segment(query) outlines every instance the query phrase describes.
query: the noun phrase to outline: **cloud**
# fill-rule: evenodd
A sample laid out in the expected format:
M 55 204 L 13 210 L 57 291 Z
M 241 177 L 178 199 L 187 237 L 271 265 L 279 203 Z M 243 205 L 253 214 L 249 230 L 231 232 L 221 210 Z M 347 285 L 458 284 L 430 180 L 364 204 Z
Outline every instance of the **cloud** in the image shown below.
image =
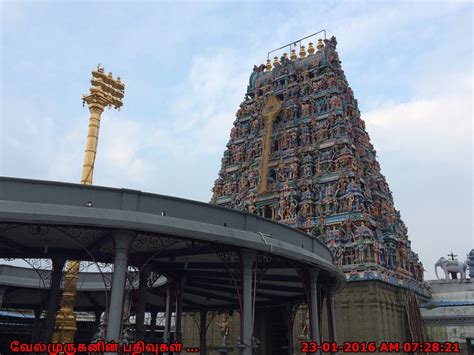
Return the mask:
M 217 176 L 221 156 L 229 137 L 230 129 L 235 118 L 235 113 L 243 97 L 252 66 L 246 61 L 240 60 L 235 50 L 224 47 L 208 49 L 204 54 L 196 56 L 189 65 L 187 72 L 187 80 L 173 90 L 180 92 L 175 101 L 170 101 L 166 120 L 146 119 L 105 112 L 102 121 L 94 183 L 112 186 L 131 186 L 149 191 L 162 192 L 199 200 L 208 201 L 212 182 Z
M 453 250 L 463 260 L 467 251 L 474 246 L 472 230 L 472 146 L 472 85 L 468 79 L 473 74 L 469 68 L 454 68 L 434 75 L 423 70 L 414 78 L 413 95 L 409 100 L 398 102 L 391 100 L 379 104 L 375 109 L 361 113 L 381 162 L 382 171 L 386 173 L 389 184 L 394 194 L 396 207 L 400 208 L 402 217 L 408 225 L 413 251 L 418 252 L 427 270 L 426 276 L 429 280 L 435 278 L 432 266 L 438 258 Z
M 441 161 L 450 160 L 450 162 L 465 165 L 465 158 L 471 145 L 471 129 L 472 105 L 470 91 L 463 87 L 455 92 L 450 92 L 445 98 L 444 96 L 415 98 L 406 102 L 382 104 L 379 108 L 362 114 L 367 125 L 378 143 L 374 145 L 385 152 L 398 152 L 413 156 L 415 151 L 418 159 L 427 159 L 431 161 Z
M 77 142 L 69 135 L 64 136 L 62 131 L 58 129 L 58 121 L 54 116 L 37 114 L 31 104 L 22 98 L 7 97 L 1 106 L 2 124 L 2 130 L 0 134 L 0 140 L 2 148 L 0 159 L 0 174 L 5 175 L 54 180 L 62 180 L 71 181 L 73 175 L 69 169 L 69 161 L 71 157 L 71 149 Z M 75 127 L 79 120 L 74 119 L 69 122 L 69 129 Z M 76 180 L 80 180 L 80 174 Z M 80 173 L 80 169 L 76 170 Z
M 174 113 L 176 117 L 173 129 L 176 134 L 183 135 L 187 139 L 186 146 L 192 145 L 192 150 L 206 154 L 221 153 L 228 138 L 232 123 L 235 118 L 235 113 L 243 97 L 251 68 L 249 60 L 240 60 L 237 51 L 224 47 L 208 49 L 204 54 L 194 58 L 189 69 L 187 81 L 182 87 L 180 96 L 174 106 Z
M 172 191 L 181 196 L 208 201 L 211 181 L 217 176 L 219 162 L 229 136 L 229 132 L 237 109 L 243 97 L 252 66 L 249 60 L 242 60 L 237 50 L 225 46 L 209 48 L 193 58 L 186 70 L 186 81 L 175 84 L 162 106 L 161 118 L 149 112 L 147 116 L 133 116 L 129 113 L 105 111 L 102 117 L 94 179 L 94 184 L 138 188 L 150 191 Z M 2 174 L 14 176 L 76 182 L 80 180 L 85 141 L 87 134 L 87 109 L 76 110 L 81 113 L 74 118 L 65 120 L 53 108 L 45 115 L 38 110 L 39 102 L 31 99 L 3 96 L 2 101 L 2 145 L 1 166 Z M 167 176 L 189 176 L 189 166 L 194 166 L 196 161 L 201 161 L 201 165 L 212 164 L 212 177 L 192 181 L 192 194 L 187 196 L 174 187 L 176 180 Z M 9 117 L 21 117 L 15 120 L 7 119 Z

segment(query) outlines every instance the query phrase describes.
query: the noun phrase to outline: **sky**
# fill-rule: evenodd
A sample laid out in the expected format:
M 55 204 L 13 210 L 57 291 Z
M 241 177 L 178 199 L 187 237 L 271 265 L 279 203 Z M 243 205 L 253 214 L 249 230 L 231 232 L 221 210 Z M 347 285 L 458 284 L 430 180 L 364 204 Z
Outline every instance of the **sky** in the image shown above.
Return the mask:
M 0 1 L 0 175 L 79 183 L 89 114 L 81 99 L 90 87 L 90 73 L 98 64 L 122 79 L 126 86 L 123 109 L 119 112 L 106 110 L 103 115 L 94 178 L 94 185 L 128 188 L 208 202 L 237 110 L 244 96 L 253 65 L 263 64 L 269 51 L 323 29 L 337 38 L 339 55 L 347 78 L 353 90 L 384 174 L 393 193 L 395 205 L 407 226 L 413 250 L 418 253 L 427 270 L 425 278 L 434 279 L 434 262 L 452 251 L 463 261 L 474 246 L 472 201 L 473 149 L 472 101 L 473 97 L 473 4 L 469 1 L 248 1 L 192 2 L 174 1 Z

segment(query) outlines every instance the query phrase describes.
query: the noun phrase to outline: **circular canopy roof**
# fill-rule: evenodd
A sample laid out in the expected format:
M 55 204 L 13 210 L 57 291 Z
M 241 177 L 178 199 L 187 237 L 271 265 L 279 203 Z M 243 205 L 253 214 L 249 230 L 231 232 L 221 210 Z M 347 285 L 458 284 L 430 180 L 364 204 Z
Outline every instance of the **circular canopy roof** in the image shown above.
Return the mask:
M 308 266 L 314 266 L 320 269 L 322 282 L 331 283 L 338 289 L 344 282 L 344 275 L 332 265 L 332 253 L 324 244 L 306 234 L 281 224 L 250 214 L 199 202 L 132 190 L 45 181 L 0 177 L 0 258 L 51 258 L 56 255 L 63 255 L 70 259 L 94 261 L 100 263 L 112 263 L 114 256 L 113 235 L 119 231 L 128 231 L 135 235 L 129 254 L 129 264 L 141 268 L 147 263 L 155 273 L 166 275 L 168 279 L 185 275 L 184 298 L 184 309 L 203 309 L 234 308 L 238 305 L 235 286 L 239 284 L 240 261 L 238 251 L 244 249 L 258 251 L 257 264 L 258 287 L 256 295 L 257 306 L 279 304 L 304 298 L 304 292 L 298 272 Z M 163 291 L 152 289 L 157 296 Z M 156 300 L 156 305 L 161 304 L 161 300 Z

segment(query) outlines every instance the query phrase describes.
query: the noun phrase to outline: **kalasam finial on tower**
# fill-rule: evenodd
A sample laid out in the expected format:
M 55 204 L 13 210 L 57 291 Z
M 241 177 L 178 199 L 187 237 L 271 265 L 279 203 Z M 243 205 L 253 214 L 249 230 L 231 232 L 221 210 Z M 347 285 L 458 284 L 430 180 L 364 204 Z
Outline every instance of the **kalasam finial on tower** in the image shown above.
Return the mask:
M 297 56 L 296 51 L 297 50 L 293 49 L 291 51 L 290 59 L 294 61 L 295 60 L 297 60 Z
M 324 46 L 323 41 L 323 40 L 321 38 L 319 39 L 318 40 L 317 48 L 319 52 Z
M 306 56 L 305 46 L 304 45 L 300 47 L 300 53 L 299 51 L 300 57 L 301 58 L 305 58 Z
M 271 60 L 269 59 L 268 58 L 266 62 L 265 69 L 268 71 L 270 71 L 272 68 Z
M 279 61 L 278 57 L 276 55 L 274 58 L 273 66 L 275 67 L 280 64 Z

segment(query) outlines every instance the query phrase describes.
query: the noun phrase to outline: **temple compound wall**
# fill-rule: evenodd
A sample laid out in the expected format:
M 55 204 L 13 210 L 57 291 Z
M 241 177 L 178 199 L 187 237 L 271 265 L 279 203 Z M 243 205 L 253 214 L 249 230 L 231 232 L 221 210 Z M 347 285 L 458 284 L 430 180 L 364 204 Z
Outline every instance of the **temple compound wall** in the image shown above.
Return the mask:
M 432 292 L 432 298 L 421 306 L 421 312 L 424 322 L 426 330 L 427 340 L 431 341 L 452 342 L 459 342 L 462 353 L 468 354 L 468 348 L 470 345 L 472 354 L 474 342 L 474 283 L 472 278 L 465 280 L 434 280 L 429 282 Z

